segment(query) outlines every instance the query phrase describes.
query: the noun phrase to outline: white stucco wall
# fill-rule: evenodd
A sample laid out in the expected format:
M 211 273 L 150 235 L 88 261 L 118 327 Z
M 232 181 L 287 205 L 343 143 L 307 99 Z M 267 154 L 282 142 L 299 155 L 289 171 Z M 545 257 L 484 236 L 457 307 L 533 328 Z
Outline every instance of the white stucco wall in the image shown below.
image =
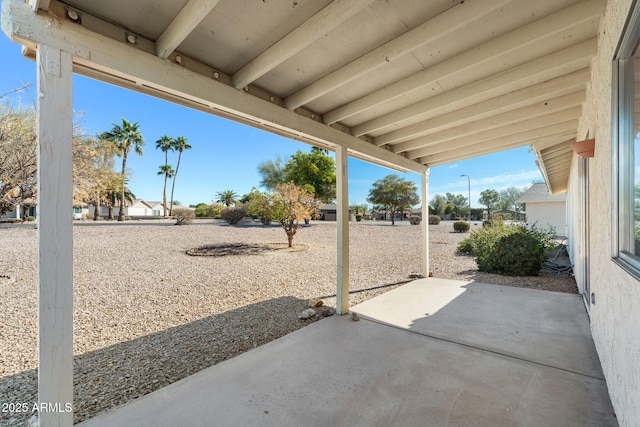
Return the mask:
M 564 201 L 562 202 L 530 202 L 526 204 L 526 217 L 528 225 L 535 225 L 537 229 L 546 230 L 550 226 L 554 227 L 558 236 L 567 236 L 566 225 L 566 205 Z
M 577 136 L 596 138 L 595 157 L 590 160 L 589 177 L 590 220 L 588 225 L 590 236 L 590 278 L 591 290 L 595 295 L 595 304 L 591 304 L 591 329 L 607 382 L 612 401 L 620 426 L 640 426 L 640 282 L 624 271 L 612 261 L 612 122 L 611 115 L 612 61 L 632 0 L 609 0 L 604 17 L 600 22 L 598 54 L 592 62 L 592 75 Z M 573 247 L 579 248 L 581 235 L 579 228 L 580 201 L 578 171 L 578 161 L 574 158 L 569 185 L 570 233 Z

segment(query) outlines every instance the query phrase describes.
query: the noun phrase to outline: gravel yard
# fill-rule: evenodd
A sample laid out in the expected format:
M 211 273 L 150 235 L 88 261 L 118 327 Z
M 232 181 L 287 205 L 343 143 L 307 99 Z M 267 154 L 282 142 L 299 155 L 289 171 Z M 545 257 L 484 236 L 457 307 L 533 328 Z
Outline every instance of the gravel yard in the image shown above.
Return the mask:
M 217 220 L 196 220 L 193 225 L 178 227 L 168 220 L 153 221 L 107 222 L 77 222 L 74 228 L 74 289 L 75 418 L 77 422 L 141 396 L 224 360 L 289 333 L 311 322 L 299 320 L 298 315 L 309 306 L 309 299 L 321 298 L 326 305 L 335 307 L 336 223 L 315 222 L 299 231 L 294 240 L 299 246 L 292 251 L 275 244 L 287 241 L 282 228 L 245 220 L 241 226 L 229 226 Z M 28 403 L 30 407 L 37 398 L 37 230 L 28 224 L 0 228 L 0 403 Z M 394 227 L 382 222 L 351 223 L 351 305 L 356 304 L 392 289 L 409 280 L 409 275 L 420 271 L 420 227 L 403 224 Z M 474 257 L 455 254 L 455 247 L 467 234 L 453 233 L 450 222 L 430 227 L 431 238 L 430 253 L 433 276 L 565 292 L 577 292 L 574 278 L 550 276 L 515 278 L 477 272 Z M 219 248 L 221 244 L 235 244 L 236 253 L 222 256 L 188 256 L 186 250 L 209 245 Z M 24 425 L 31 414 L 0 412 L 0 425 Z M 243 252 L 241 244 L 252 244 L 256 249 Z

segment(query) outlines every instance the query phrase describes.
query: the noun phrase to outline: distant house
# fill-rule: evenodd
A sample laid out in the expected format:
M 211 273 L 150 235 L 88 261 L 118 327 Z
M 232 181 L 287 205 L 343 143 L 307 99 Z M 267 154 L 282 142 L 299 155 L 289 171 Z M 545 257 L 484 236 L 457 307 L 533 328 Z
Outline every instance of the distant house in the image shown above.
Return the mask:
M 526 221 L 528 225 L 536 224 L 536 227 L 544 229 L 550 226 L 554 227 L 558 236 L 566 236 L 566 191 L 556 195 L 551 195 L 545 183 L 535 183 L 517 201 L 517 203 L 525 204 Z
M 29 216 L 36 217 L 37 213 L 37 202 L 33 199 L 24 199 L 21 203 L 15 206 L 13 210 L 6 212 L 4 215 L 0 216 L 0 219 L 23 219 Z
M 331 221 L 336 221 L 337 217 L 337 208 L 335 203 L 331 203 L 329 204 L 323 204 L 320 209 L 321 213 L 321 218 L 322 220 Z
M 164 208 L 162 202 L 148 202 L 142 199 L 134 199 L 130 205 L 126 202 L 125 209 L 125 216 L 133 218 L 156 217 L 164 216 Z M 100 216 L 107 217 L 109 212 L 109 208 L 103 204 L 100 208 Z M 112 208 L 114 217 L 117 217 L 119 212 L 119 206 L 115 206 Z M 95 207 L 91 206 L 88 212 L 93 213 Z

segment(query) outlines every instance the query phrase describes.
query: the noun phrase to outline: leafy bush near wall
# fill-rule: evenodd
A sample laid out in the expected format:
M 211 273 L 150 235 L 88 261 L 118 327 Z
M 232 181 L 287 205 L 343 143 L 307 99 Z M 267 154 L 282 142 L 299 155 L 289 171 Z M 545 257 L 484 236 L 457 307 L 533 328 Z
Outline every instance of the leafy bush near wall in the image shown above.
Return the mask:
M 229 224 L 233 225 L 236 224 L 246 216 L 245 210 L 241 208 L 226 208 L 221 211 L 221 218 L 225 220 Z
M 435 225 L 439 224 L 441 220 L 439 216 L 437 215 L 430 215 L 429 218 L 429 224 L 434 225 Z
M 457 248 L 459 252 L 466 253 L 476 256 L 476 261 L 480 271 L 515 276 L 538 275 L 547 256 L 548 252 L 556 246 L 556 241 L 554 240 L 555 230 L 551 228 L 547 230 L 537 230 L 534 225 L 530 228 L 520 224 L 506 225 L 494 222 L 491 226 L 472 231 L 470 236 L 459 244 Z
M 461 233 L 469 231 L 470 227 L 469 223 L 467 222 L 462 221 L 458 221 L 453 224 L 453 226 L 454 230 Z
M 422 219 L 420 216 L 410 216 L 409 219 L 411 225 L 418 225 L 421 223 Z

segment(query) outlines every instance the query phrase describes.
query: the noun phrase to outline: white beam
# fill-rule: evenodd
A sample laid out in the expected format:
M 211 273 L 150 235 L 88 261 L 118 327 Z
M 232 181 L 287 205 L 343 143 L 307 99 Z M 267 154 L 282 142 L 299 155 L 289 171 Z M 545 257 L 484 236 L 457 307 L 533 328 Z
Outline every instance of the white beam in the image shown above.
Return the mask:
M 426 156 L 420 159 L 425 163 L 433 167 L 449 163 L 477 157 L 502 151 L 534 144 L 543 141 L 565 141 L 571 134 L 562 134 L 560 135 L 555 135 L 525 139 L 525 140 L 518 138 L 508 141 L 504 141 L 486 146 L 480 145 L 467 147 L 463 150 L 455 150 L 448 152 L 439 153 L 431 156 Z
M 550 125 L 559 123 L 576 122 L 581 114 L 582 109 L 580 105 L 579 107 L 574 107 L 555 113 L 487 130 L 483 130 L 475 132 L 473 129 L 463 130 L 453 129 L 440 137 L 436 138 L 427 137 L 420 146 L 421 147 L 414 150 L 408 151 L 408 157 L 413 158 L 420 157 L 431 154 L 458 149 L 468 146 L 484 144 L 489 145 L 485 142 L 499 138 L 508 138 L 512 135 L 523 132 L 530 131 L 534 132 L 537 129 L 547 127 Z
M 70 54 L 41 44 L 37 51 L 38 117 L 38 210 L 39 264 L 39 334 L 38 400 L 42 404 L 58 404 L 64 407 L 63 411 L 39 411 L 40 426 L 73 426 L 72 404 L 73 400 L 73 254 L 72 227 L 72 60 Z
M 336 148 L 336 191 L 337 213 L 337 292 L 336 311 L 340 314 L 347 314 L 349 310 L 349 217 L 348 194 L 348 161 L 347 150 L 343 147 Z
M 422 196 L 422 240 L 422 273 L 424 277 L 429 277 L 430 271 L 429 246 L 429 182 L 430 170 L 428 167 L 425 172 L 421 174 L 422 180 L 421 196 Z
M 404 152 L 420 148 L 426 145 L 431 145 L 466 135 L 488 132 L 492 129 L 499 129 L 509 125 L 516 125 L 521 122 L 533 123 L 533 119 L 558 113 L 564 116 L 563 120 L 568 119 L 570 114 L 579 117 L 581 110 L 581 106 L 587 96 L 584 90 L 552 99 L 548 99 L 531 105 L 481 119 L 466 123 L 408 141 L 391 146 L 393 152 Z
M 544 56 L 520 65 L 498 74 L 457 88 L 353 127 L 352 131 L 354 135 L 359 136 L 369 133 L 382 131 L 386 129 L 393 130 L 434 117 L 441 114 L 455 111 L 460 108 L 477 103 L 533 85 L 580 71 L 585 81 L 589 80 L 589 66 L 591 62 L 591 56 L 597 51 L 597 38 L 586 41 Z
M 36 12 L 39 10 L 47 11 L 49 7 L 50 1 L 51 0 L 29 0 L 29 5 L 31 6 L 32 10 Z
M 549 103 L 556 104 L 562 103 L 566 106 L 582 104 L 586 97 L 586 81 L 579 81 L 574 85 L 569 86 L 566 78 L 558 78 L 500 96 L 448 113 L 433 118 L 380 136 L 374 139 L 374 143 L 379 146 L 387 144 L 399 143 L 410 139 L 435 133 L 439 131 L 484 119 L 491 118 L 498 122 L 503 122 L 502 117 L 522 115 L 530 115 L 534 117 L 552 109 Z
M 439 153 L 455 153 L 456 150 L 460 151 L 465 147 L 473 146 L 487 148 L 502 146 L 514 141 L 522 141 L 529 145 L 529 141 L 534 140 L 561 135 L 567 135 L 576 131 L 578 119 L 573 119 L 567 121 L 524 131 L 519 133 L 513 133 L 476 143 L 474 142 L 473 138 L 465 138 L 437 146 L 431 147 L 431 152 L 425 149 L 421 154 L 418 159 L 421 163 L 431 165 L 435 155 Z M 472 156 L 467 157 L 462 151 L 460 159 L 472 157 Z M 453 156 L 445 158 L 452 158 Z M 446 147 L 453 146 L 450 148 Z
M 162 59 L 166 59 L 209 13 L 221 0 L 190 0 L 172 21 L 158 38 L 155 43 L 156 55 Z
M 503 6 L 512 0 L 477 0 L 477 1 L 461 3 L 377 48 L 371 51 L 339 69 L 323 77 L 285 99 L 285 106 L 290 109 L 299 107 L 327 93 L 351 82 L 376 69 L 408 54 L 413 50 L 442 39 L 454 31 Z
M 326 33 L 345 21 L 374 0 L 335 0 L 288 34 L 233 75 L 232 82 L 234 87 L 241 88 L 256 80 L 263 75 L 300 51 Z
M 213 71 L 207 76 L 141 51 L 132 46 L 91 31 L 74 23 L 48 15 L 32 13 L 27 5 L 17 0 L 2 0 L 2 29 L 11 38 L 25 44 L 46 43 L 72 53 L 77 70 L 90 73 L 94 79 L 103 76 L 105 80 L 134 90 L 143 91 L 173 102 L 194 106 L 211 114 L 221 115 L 240 122 L 301 141 L 334 147 L 340 145 L 361 157 L 368 158 L 378 164 L 393 168 L 423 173 L 425 166 L 415 162 L 315 120 L 307 118 L 275 104 L 234 88 L 212 78 Z
M 526 54 L 532 47 L 550 43 L 557 34 L 590 22 L 602 13 L 602 0 L 591 0 L 576 4 L 544 18 L 487 42 L 414 75 L 396 82 L 324 114 L 325 123 L 335 123 L 381 104 L 394 100 L 409 92 L 437 83 L 439 79 L 463 73 L 476 72 L 482 66 L 490 67 L 499 66 L 499 58 L 514 52 Z

